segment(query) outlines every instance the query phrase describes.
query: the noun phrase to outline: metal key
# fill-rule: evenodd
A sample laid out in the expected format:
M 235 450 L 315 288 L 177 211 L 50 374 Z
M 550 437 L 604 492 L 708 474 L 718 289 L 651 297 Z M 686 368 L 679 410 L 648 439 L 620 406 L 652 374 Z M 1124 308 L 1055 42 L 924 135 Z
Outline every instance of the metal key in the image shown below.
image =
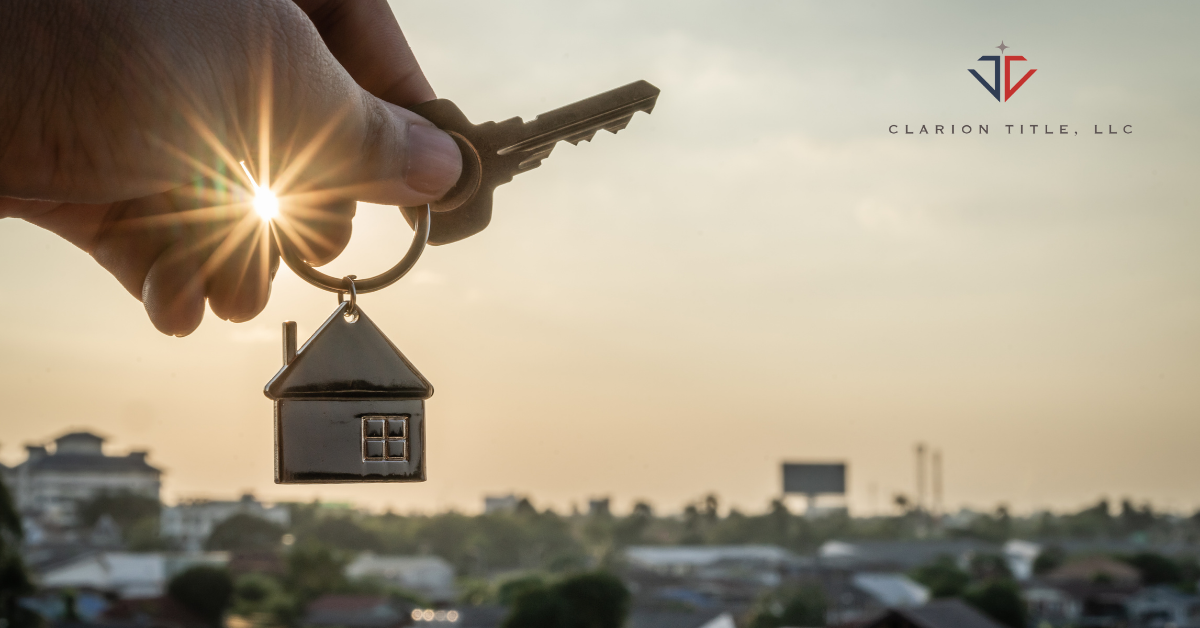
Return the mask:
M 441 99 L 412 106 L 410 110 L 426 118 L 451 135 L 458 144 L 463 156 L 463 171 L 458 182 L 443 198 L 431 205 L 432 215 L 428 244 L 439 245 L 463 239 L 484 229 L 491 220 L 493 190 L 498 186 L 508 182 L 516 175 L 538 167 L 560 140 L 575 144 L 590 139 L 601 129 L 615 133 L 624 128 L 638 110 L 651 113 L 660 90 L 646 81 L 638 81 L 630 84 L 542 114 L 527 123 L 516 117 L 499 122 L 471 123 L 453 102 Z M 403 208 L 410 225 L 415 222 L 415 210 L 421 208 Z

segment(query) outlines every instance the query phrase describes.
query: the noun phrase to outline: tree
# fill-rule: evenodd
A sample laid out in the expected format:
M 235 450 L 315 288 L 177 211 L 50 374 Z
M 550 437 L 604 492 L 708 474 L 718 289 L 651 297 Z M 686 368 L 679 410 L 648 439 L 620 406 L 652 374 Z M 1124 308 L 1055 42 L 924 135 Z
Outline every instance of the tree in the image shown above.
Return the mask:
M 23 530 L 19 514 L 4 482 L 0 477 L 0 622 L 11 628 L 24 628 L 38 625 L 39 619 L 37 615 L 18 604 L 20 596 L 34 592 L 34 586 L 19 552 L 19 545 L 23 538 Z
M 326 545 L 346 550 L 360 551 L 367 550 L 379 551 L 382 547 L 378 536 L 360 525 L 349 516 L 326 517 L 317 523 L 313 531 L 313 535 L 316 540 Z
M 681 543 L 687 545 L 694 545 L 703 544 L 704 540 L 702 532 L 702 523 L 699 510 L 695 504 L 689 503 L 685 508 L 683 515 L 684 525 L 684 532 L 680 540 Z
M 1121 559 L 1137 569 L 1144 585 L 1174 584 L 1181 583 L 1184 579 L 1184 574 L 1179 564 L 1164 556 L 1155 553 L 1145 552 Z
M 1034 562 L 1033 567 L 1034 574 L 1043 575 L 1052 571 L 1062 565 L 1066 562 L 1067 554 L 1062 548 L 1055 546 L 1051 546 L 1040 552 Z
M 168 585 L 168 595 L 212 626 L 219 628 L 222 624 L 223 616 L 233 599 L 234 587 L 232 579 L 226 570 L 210 566 L 202 565 L 190 568 L 171 579 Z
M 974 586 L 967 590 L 963 597 L 965 601 L 998 622 L 1012 628 L 1024 628 L 1026 624 L 1026 608 L 1018 587 L 1015 582 L 1008 580 L 995 580 L 990 582 Z
M 973 579 L 981 581 L 988 581 L 996 579 L 1012 579 L 1012 573 L 1005 558 L 999 554 L 981 553 L 972 557 L 970 561 L 970 572 Z
M 265 550 L 277 549 L 280 545 L 284 530 L 281 526 L 256 516 L 245 514 L 237 514 L 215 526 L 205 544 L 207 550 L 230 551 Z
M 272 577 L 258 573 L 250 573 L 238 577 L 235 582 L 232 612 L 242 616 L 265 615 L 271 617 L 277 625 L 289 626 L 294 624 L 299 615 L 298 609 L 293 599 L 284 592 L 280 584 Z
M 816 627 L 825 625 L 827 604 L 824 594 L 819 588 L 812 586 L 776 592 L 759 601 L 758 609 L 749 624 L 749 628 L 775 628 L 795 626 Z
M 631 595 L 619 578 L 603 572 L 594 572 L 573 576 L 550 586 L 542 586 L 524 591 L 517 597 L 509 615 L 502 624 L 502 628 L 620 628 L 628 615 Z
M 1128 534 L 1147 531 L 1153 527 L 1158 520 L 1150 504 L 1145 504 L 1139 509 L 1130 499 L 1124 499 L 1121 505 L 1121 511 L 1118 517 L 1118 522 L 1122 532 Z
M 78 512 L 80 523 L 87 527 L 95 525 L 103 515 L 109 515 L 122 530 L 126 530 L 144 519 L 158 519 L 162 506 L 156 498 L 130 493 L 104 493 L 80 505 Z
M 641 542 L 646 529 L 652 524 L 654 519 L 652 507 L 648 503 L 640 501 L 635 504 L 631 514 L 616 523 L 613 530 L 614 542 L 619 546 L 623 547 Z
M 330 548 L 319 543 L 307 542 L 294 547 L 287 557 L 287 571 L 284 581 L 286 588 L 296 599 L 297 605 L 303 605 L 325 593 L 341 590 L 348 586 L 344 571 L 347 562 L 345 558 Z
M 960 568 L 951 556 L 940 556 L 932 562 L 915 569 L 911 575 L 914 580 L 930 589 L 930 593 L 934 598 L 959 597 L 965 592 L 970 583 L 970 575 Z
M 556 585 L 554 589 L 564 601 L 569 611 L 567 626 L 574 628 L 620 628 L 624 623 L 629 611 L 631 594 L 619 578 L 607 573 L 596 572 L 570 577 Z
M 1110 514 L 1110 507 L 1107 499 L 1101 499 L 1095 505 L 1083 509 L 1077 513 L 1063 516 L 1063 533 L 1069 538 L 1093 538 L 1106 536 L 1110 533 L 1113 526 L 1113 520 Z
M 535 575 L 528 575 L 507 580 L 499 585 L 496 592 L 497 601 L 502 605 L 507 606 L 513 605 L 517 600 L 521 596 L 528 592 L 546 588 L 546 582 L 541 576 Z

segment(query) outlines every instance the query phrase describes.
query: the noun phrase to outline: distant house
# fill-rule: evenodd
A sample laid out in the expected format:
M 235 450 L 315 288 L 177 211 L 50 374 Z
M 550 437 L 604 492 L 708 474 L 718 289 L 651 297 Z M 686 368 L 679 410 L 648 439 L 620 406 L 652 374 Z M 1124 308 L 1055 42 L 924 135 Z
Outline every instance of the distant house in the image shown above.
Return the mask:
M 832 570 L 828 570 L 819 574 L 816 578 L 830 603 L 827 609 L 827 620 L 830 625 L 839 625 L 862 621 L 890 608 L 915 608 L 925 605 L 930 599 L 930 593 L 928 589 L 901 573 L 860 572 L 856 573 Z
M 882 606 L 896 608 L 911 608 L 923 606 L 930 600 L 930 590 L 914 581 L 903 574 L 889 573 L 858 573 L 853 575 L 852 580 L 854 586 L 877 600 Z
M 738 573 L 756 573 L 770 581 L 763 584 L 777 584 L 779 571 L 797 566 L 805 561 L 788 550 L 770 545 L 738 545 L 734 546 L 633 546 L 626 549 L 624 555 L 630 567 L 663 575 L 706 577 L 721 577 Z
M 155 598 L 163 595 L 168 580 L 176 574 L 198 564 L 223 565 L 228 561 L 228 555 L 219 552 L 182 555 L 162 553 L 93 552 L 56 564 L 47 565 L 40 570 L 37 578 L 42 588 L 50 590 L 79 589 L 108 593 L 123 599 Z
M 177 540 L 182 549 L 193 551 L 201 549 L 214 528 L 221 523 L 238 514 L 250 515 L 287 527 L 290 522 L 290 512 L 286 506 L 279 505 L 267 506 L 256 500 L 252 494 L 245 494 L 237 501 L 193 500 L 163 509 L 160 520 L 160 533 L 163 537 Z
M 78 628 L 85 628 L 89 626 L 106 626 L 114 628 L 143 628 L 212 628 L 208 622 L 198 617 L 179 602 L 168 596 L 148 598 L 119 600 L 110 603 L 95 623 L 81 624 L 72 624 Z M 55 626 L 72 626 L 71 622 L 54 622 Z
M 484 500 L 485 504 L 485 514 L 504 513 L 510 513 L 515 511 L 520 500 L 514 493 L 505 495 L 485 496 Z
M 1023 593 L 1031 620 L 1053 626 L 1092 625 L 1115 625 L 1125 623 L 1129 617 L 1128 600 L 1140 590 L 1140 574 L 1136 569 L 1125 563 L 1102 556 L 1091 556 L 1073 560 L 1042 576 L 1034 578 L 1023 584 Z
M 4 471 L 6 483 L 13 493 L 19 512 L 58 525 L 75 525 L 78 505 L 104 494 L 136 494 L 157 500 L 159 496 L 161 471 L 147 463 L 145 451 L 135 451 L 123 456 L 108 456 L 103 451 L 103 438 L 92 433 L 83 431 L 69 433 L 55 439 L 53 452 L 44 445 L 27 445 L 27 457 L 24 462 Z
M 305 627 L 320 628 L 392 628 L 414 624 L 411 614 L 412 608 L 399 602 L 378 596 L 350 595 L 325 595 L 312 602 L 307 608 L 302 623 Z
M 447 602 L 456 598 L 455 577 L 453 566 L 442 558 L 434 556 L 381 556 L 369 552 L 360 555 L 346 567 L 345 574 L 351 579 L 376 578 L 421 595 L 434 602 Z
M 1140 581 L 1140 573 L 1133 567 L 1128 564 L 1103 556 L 1092 556 L 1073 560 L 1058 567 L 1044 576 L 1045 581 L 1059 583 L 1095 583 L 1136 587 Z
M 1065 590 L 1036 581 L 1024 585 L 1022 592 L 1028 611 L 1028 615 L 1034 624 L 1040 626 L 1046 624 L 1052 627 L 1072 626 L 1077 624 L 1082 614 L 1083 608 L 1083 602 Z
M 1171 587 L 1157 586 L 1148 587 L 1129 597 L 1126 602 L 1127 614 L 1130 620 L 1139 626 L 1174 626 L 1178 628 L 1200 628 L 1200 597 L 1192 594 L 1185 594 Z
M 862 541 L 849 542 L 831 541 L 824 543 L 818 550 L 818 557 L 822 566 L 856 571 L 905 572 L 944 556 L 949 556 L 964 567 L 971 557 L 978 554 L 1001 554 L 1000 546 L 986 542 L 967 539 L 950 540 Z
M 897 608 L 889 609 L 873 619 L 861 624 L 861 628 L 1006 628 L 958 599 L 934 600 L 925 606 L 913 608 Z
M 731 613 L 724 611 L 695 611 L 691 612 L 677 611 L 649 611 L 636 609 L 631 613 L 625 628 L 735 628 L 736 624 Z
M 765 590 L 779 585 L 787 577 L 811 562 L 783 548 L 769 545 L 744 545 L 740 546 L 633 546 L 625 549 L 623 557 L 626 568 L 624 576 L 638 592 L 639 597 L 652 602 L 652 606 L 665 605 L 682 605 L 706 610 L 737 609 L 739 613 L 747 609 Z
M 1030 579 L 1033 575 L 1033 567 L 1037 557 L 1041 554 L 1043 548 L 1040 544 L 1023 540 L 1013 539 L 1006 542 L 1003 547 L 1003 554 L 1007 565 L 1016 580 L 1023 581 Z

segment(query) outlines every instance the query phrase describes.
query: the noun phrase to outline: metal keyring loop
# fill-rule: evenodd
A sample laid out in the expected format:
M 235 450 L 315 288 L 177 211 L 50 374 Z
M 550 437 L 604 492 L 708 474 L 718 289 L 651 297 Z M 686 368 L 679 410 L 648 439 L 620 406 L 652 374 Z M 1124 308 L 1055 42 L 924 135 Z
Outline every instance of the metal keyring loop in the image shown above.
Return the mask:
M 343 278 L 343 283 L 349 286 L 346 290 L 337 292 L 338 298 L 338 304 L 344 303 L 344 297 L 347 291 L 349 292 L 349 305 L 345 312 L 346 317 L 350 317 L 356 315 L 356 300 L 357 298 L 356 275 L 348 275 Z
M 423 212 L 417 211 L 414 237 L 407 252 L 399 262 L 390 269 L 376 276 L 361 280 L 350 278 L 351 305 L 350 310 L 354 309 L 356 295 L 377 291 L 393 284 L 411 270 L 423 252 L 429 236 L 431 207 L 427 204 Z M 290 269 L 307 282 L 322 289 L 339 294 L 339 302 L 343 293 L 347 292 L 347 278 L 339 279 L 318 271 L 303 261 L 297 253 L 282 236 L 277 225 L 271 222 L 272 232 L 280 252 L 281 257 Z

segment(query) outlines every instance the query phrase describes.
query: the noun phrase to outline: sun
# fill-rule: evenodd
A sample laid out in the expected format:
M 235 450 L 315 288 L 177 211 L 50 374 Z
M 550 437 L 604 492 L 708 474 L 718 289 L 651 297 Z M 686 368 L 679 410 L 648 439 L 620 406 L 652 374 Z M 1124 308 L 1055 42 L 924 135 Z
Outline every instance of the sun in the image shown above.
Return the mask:
M 279 214 L 279 201 L 275 194 L 268 188 L 256 186 L 255 195 L 253 202 L 253 206 L 256 212 L 265 222 L 276 218 Z
M 255 211 L 263 221 L 270 221 L 279 216 L 279 201 L 274 192 L 266 185 L 261 185 L 257 183 L 251 175 L 244 161 L 239 162 L 247 176 L 251 181 L 254 192 L 253 206 Z

